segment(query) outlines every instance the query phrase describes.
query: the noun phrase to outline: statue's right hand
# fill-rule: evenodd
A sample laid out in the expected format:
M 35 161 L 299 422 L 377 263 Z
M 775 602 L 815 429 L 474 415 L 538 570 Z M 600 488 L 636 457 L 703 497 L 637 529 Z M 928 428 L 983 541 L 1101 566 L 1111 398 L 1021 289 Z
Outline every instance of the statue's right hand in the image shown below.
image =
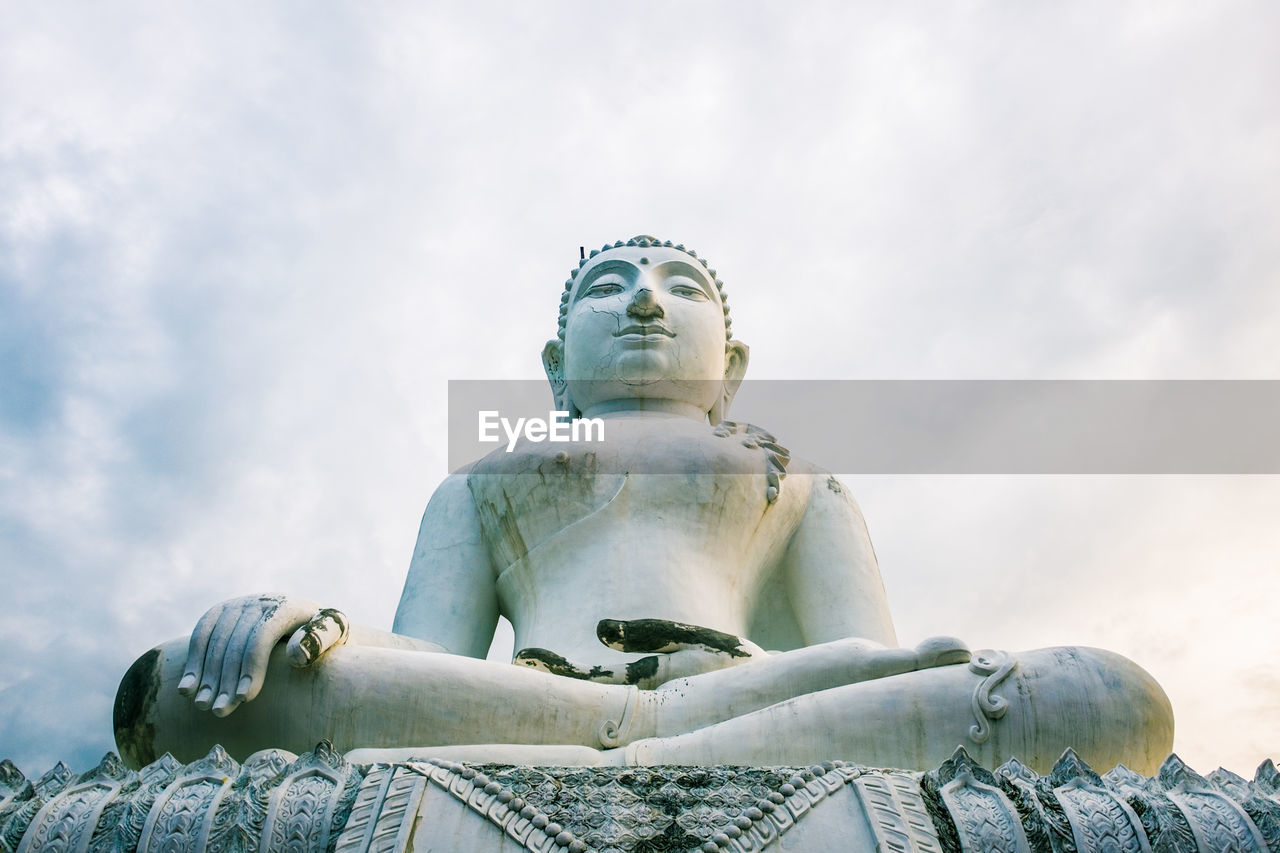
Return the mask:
M 289 648 L 289 656 L 294 665 L 305 665 L 315 660 L 329 648 L 344 641 L 347 633 L 345 617 L 333 610 L 321 610 L 314 602 L 280 595 L 258 595 L 229 600 L 213 607 L 202 617 L 191 636 L 186 664 L 177 689 L 181 694 L 192 697 L 195 706 L 221 717 L 226 716 L 242 703 L 253 700 L 262 687 L 271 650 L 282 639 L 293 635 Z

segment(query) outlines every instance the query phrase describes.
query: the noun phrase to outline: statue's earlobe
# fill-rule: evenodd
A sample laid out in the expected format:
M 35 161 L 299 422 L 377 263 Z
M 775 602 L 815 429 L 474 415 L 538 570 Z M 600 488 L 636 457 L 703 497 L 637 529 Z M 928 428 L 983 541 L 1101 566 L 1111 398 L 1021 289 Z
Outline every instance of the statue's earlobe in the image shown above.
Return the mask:
M 573 418 L 580 417 L 580 413 L 574 405 L 570 396 L 563 360 L 564 351 L 562 342 L 558 340 L 552 340 L 547 342 L 542 352 L 542 360 L 545 372 L 551 387 L 557 411 L 568 411 Z
M 747 345 L 738 340 L 730 340 L 726 346 L 726 364 L 721 397 L 712 407 L 709 413 L 709 422 L 714 425 L 728 419 L 730 405 L 740 386 L 746 372 L 749 359 L 749 349 Z

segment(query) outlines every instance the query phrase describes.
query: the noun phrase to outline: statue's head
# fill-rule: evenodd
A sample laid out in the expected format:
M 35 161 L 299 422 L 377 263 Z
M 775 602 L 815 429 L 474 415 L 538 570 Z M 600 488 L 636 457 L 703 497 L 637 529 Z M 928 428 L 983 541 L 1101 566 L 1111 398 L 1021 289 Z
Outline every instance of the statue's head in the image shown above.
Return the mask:
M 566 282 L 560 305 L 559 334 L 543 349 L 543 361 L 558 407 L 575 415 L 594 410 L 635 407 L 637 400 L 694 406 L 716 423 L 726 418 L 731 401 L 746 371 L 749 348 L 732 338 L 729 311 L 723 286 L 705 260 L 683 246 L 644 235 L 603 247 L 582 260 Z

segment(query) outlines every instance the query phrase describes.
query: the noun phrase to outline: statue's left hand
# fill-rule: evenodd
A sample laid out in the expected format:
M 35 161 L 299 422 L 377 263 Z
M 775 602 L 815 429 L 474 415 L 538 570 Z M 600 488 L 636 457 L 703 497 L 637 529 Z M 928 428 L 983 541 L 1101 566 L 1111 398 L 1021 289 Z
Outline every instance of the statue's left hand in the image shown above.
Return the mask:
M 254 700 L 263 685 L 270 653 L 278 642 L 289 636 L 287 653 L 290 663 L 296 667 L 309 665 L 331 648 L 346 641 L 348 633 L 347 617 L 335 610 L 318 608 L 313 602 L 279 595 L 257 595 L 228 600 L 211 608 L 200 620 L 191 636 L 184 674 L 178 685 L 178 692 L 192 697 L 195 706 L 221 717 L 228 715 L 242 703 Z

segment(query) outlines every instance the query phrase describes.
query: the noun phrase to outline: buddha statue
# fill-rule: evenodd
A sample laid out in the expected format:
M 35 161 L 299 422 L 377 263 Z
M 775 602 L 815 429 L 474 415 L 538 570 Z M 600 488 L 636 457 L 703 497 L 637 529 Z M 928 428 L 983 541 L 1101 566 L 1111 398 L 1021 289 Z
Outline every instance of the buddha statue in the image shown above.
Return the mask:
M 270 747 L 302 752 L 326 738 L 355 761 L 431 758 L 523 764 L 800 764 L 832 759 L 908 769 L 935 768 L 960 745 L 988 767 L 1014 757 L 1044 773 L 1068 746 L 1094 767 L 1126 766 L 1151 774 L 1172 747 L 1172 709 L 1158 684 L 1133 662 L 1109 652 L 1076 646 L 1020 652 L 971 651 L 955 638 L 935 637 L 910 648 L 898 647 L 875 555 L 859 507 L 840 480 L 795 457 L 762 428 L 728 420 L 729 407 L 748 367 L 748 347 L 733 338 L 724 287 L 707 263 L 682 245 L 639 236 L 593 252 L 573 270 L 560 301 L 559 332 L 541 354 L 558 410 L 603 422 L 607 441 L 516 442 L 447 477 L 426 508 L 392 631 L 351 624 L 341 612 L 291 595 L 255 595 L 220 603 L 202 617 L 190 637 L 163 644 L 135 661 L 121 684 L 115 707 L 116 740 L 126 761 L 142 765 L 167 751 L 191 761 L 219 742 L 235 757 Z M 512 663 L 485 660 L 500 613 L 511 621 L 517 651 Z

